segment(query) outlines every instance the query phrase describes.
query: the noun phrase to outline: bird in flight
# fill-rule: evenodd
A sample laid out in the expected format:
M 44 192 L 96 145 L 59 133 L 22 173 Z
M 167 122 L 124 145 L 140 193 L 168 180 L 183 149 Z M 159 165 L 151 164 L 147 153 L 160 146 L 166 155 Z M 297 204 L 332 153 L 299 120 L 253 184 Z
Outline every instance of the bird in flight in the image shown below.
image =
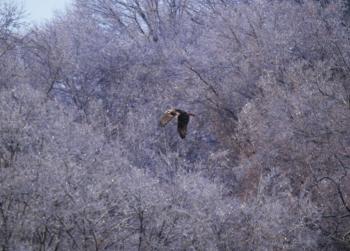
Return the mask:
M 173 108 L 166 111 L 160 120 L 160 125 L 163 127 L 167 124 L 175 117 L 177 117 L 178 121 L 178 132 L 181 138 L 184 139 L 186 136 L 187 130 L 187 126 L 189 122 L 190 118 L 190 116 L 195 116 L 194 114 L 178 109 Z

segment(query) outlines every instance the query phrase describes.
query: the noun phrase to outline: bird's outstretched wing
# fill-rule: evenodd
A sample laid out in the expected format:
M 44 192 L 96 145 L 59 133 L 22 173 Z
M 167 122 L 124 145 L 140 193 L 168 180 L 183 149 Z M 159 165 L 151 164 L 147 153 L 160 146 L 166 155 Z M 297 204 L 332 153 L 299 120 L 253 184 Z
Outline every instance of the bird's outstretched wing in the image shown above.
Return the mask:
M 160 125 L 163 126 L 164 126 L 170 122 L 177 114 L 175 110 L 176 109 L 173 109 L 166 111 L 162 117 L 161 117 L 160 121 Z

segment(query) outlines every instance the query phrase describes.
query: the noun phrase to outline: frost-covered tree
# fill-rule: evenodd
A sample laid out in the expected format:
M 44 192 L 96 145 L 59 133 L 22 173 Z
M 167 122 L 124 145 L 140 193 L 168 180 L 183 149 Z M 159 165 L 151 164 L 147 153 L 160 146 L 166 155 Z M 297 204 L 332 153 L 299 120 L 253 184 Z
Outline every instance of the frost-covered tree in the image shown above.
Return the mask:
M 0 122 L 0 245 L 2 250 L 293 250 L 337 250 L 349 247 L 349 124 L 349 78 L 350 70 L 349 26 L 346 20 L 347 6 L 344 1 L 225 1 L 137 0 L 118 1 L 106 0 L 76 0 L 67 10 L 41 26 L 17 30 L 21 15 L 20 9 L 12 4 L 0 5 Z M 158 121 L 164 109 L 178 107 L 196 114 L 190 123 L 188 137 L 184 141 L 177 136 L 176 127 L 159 128 Z

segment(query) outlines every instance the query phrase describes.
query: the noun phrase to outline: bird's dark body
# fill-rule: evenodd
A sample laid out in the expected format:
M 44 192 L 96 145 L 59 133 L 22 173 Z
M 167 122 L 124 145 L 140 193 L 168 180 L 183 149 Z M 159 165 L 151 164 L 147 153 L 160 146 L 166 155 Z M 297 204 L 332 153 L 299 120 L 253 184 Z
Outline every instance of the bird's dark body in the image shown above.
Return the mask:
M 187 112 L 185 112 L 181 110 L 177 110 L 175 111 L 179 112 L 178 119 L 178 131 L 180 135 L 181 138 L 185 138 L 186 137 L 187 129 L 187 125 L 189 121 L 190 117 Z

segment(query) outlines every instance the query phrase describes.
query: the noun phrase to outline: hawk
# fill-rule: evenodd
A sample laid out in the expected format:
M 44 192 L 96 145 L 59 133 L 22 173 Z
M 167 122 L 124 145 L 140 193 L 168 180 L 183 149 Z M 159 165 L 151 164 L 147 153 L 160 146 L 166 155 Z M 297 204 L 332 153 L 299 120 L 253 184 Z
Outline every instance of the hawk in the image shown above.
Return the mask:
M 174 117 L 177 117 L 178 121 L 178 127 L 177 129 L 180 136 L 183 140 L 186 136 L 187 130 L 187 126 L 189 122 L 190 118 L 190 116 L 195 116 L 194 114 L 178 109 L 172 108 L 174 109 L 167 110 L 161 118 L 160 121 L 160 125 L 163 127 L 169 123 Z

